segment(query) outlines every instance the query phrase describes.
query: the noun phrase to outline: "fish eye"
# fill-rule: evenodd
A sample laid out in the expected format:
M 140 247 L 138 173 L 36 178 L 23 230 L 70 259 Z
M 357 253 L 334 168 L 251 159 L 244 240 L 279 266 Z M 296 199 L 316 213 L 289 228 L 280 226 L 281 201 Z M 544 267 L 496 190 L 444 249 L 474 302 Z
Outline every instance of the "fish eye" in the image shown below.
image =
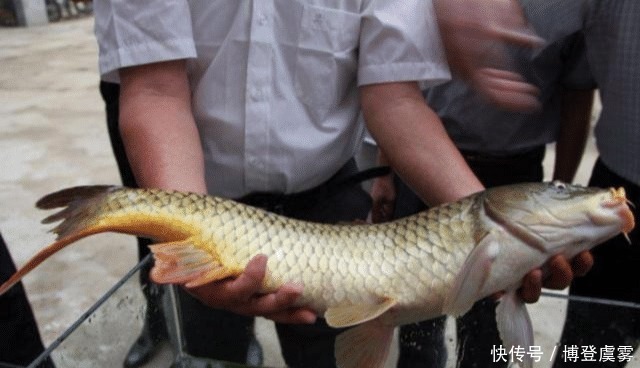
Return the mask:
M 552 187 L 557 190 L 562 191 L 566 190 L 567 189 L 567 185 L 564 183 L 560 181 L 553 181 L 551 184 Z

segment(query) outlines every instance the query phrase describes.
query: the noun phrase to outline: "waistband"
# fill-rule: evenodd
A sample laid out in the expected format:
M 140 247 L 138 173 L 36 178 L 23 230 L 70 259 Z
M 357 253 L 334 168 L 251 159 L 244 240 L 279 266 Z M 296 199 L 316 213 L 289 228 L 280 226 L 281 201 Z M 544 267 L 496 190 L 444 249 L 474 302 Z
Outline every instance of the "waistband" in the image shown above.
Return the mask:
M 526 161 L 543 161 L 546 149 L 545 145 L 540 145 L 531 149 L 511 154 L 494 154 L 474 151 L 462 150 L 460 151 L 465 160 L 470 163 L 502 165 L 517 164 Z
M 300 192 L 287 194 L 275 192 L 254 192 L 237 199 L 237 201 L 256 207 L 262 208 L 268 211 L 280 214 L 284 213 L 287 208 L 328 197 L 351 186 L 356 185 L 362 182 L 376 177 L 385 175 L 391 172 L 389 167 L 376 167 L 359 172 L 354 159 L 350 159 L 344 166 L 335 173 L 332 177 L 322 184 L 313 188 Z

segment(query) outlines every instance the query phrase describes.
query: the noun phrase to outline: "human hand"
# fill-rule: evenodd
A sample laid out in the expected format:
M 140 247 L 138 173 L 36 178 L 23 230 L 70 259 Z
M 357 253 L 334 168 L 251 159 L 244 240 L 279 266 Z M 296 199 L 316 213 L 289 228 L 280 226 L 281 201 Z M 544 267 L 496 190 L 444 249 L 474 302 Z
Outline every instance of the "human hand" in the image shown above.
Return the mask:
M 377 178 L 373 181 L 370 194 L 372 199 L 371 219 L 373 223 L 379 223 L 391 220 L 395 205 L 396 194 L 394 182 L 394 174 L 393 173 Z
M 452 71 L 472 85 L 477 92 L 493 103 L 505 109 L 515 111 L 530 111 L 541 107 L 537 99 L 538 89 L 527 82 L 517 73 L 506 70 L 507 58 L 503 49 L 504 43 L 527 47 L 542 46 L 543 40 L 537 36 L 527 22 L 522 9 L 516 0 L 468 0 L 462 1 L 434 0 L 434 7 L 446 55 Z
M 571 260 L 567 260 L 563 255 L 557 255 L 551 258 L 544 266 L 544 271 L 540 269 L 535 270 L 526 275 L 519 293 L 520 297 L 527 303 L 534 303 L 539 299 L 542 287 L 560 290 L 569 286 L 575 276 L 579 277 L 585 275 L 591 268 L 594 262 L 593 257 L 589 251 L 584 251 Z
M 315 322 L 317 316 L 314 311 L 308 308 L 294 306 L 295 301 L 302 294 L 302 287 L 294 284 L 285 284 L 274 292 L 263 294 L 259 293 L 266 271 L 267 257 L 263 255 L 256 255 L 247 265 L 244 272 L 235 279 L 227 279 L 196 287 L 186 290 L 205 304 L 213 308 L 225 309 L 241 315 L 260 316 L 282 323 L 295 323 L 310 324 Z

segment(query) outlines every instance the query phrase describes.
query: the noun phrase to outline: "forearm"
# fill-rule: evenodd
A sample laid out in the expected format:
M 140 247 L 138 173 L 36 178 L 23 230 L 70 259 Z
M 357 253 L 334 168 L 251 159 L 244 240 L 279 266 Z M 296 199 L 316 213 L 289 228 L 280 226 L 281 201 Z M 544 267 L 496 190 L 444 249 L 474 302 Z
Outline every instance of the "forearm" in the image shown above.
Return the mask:
M 206 189 L 204 177 L 204 160 L 199 136 L 191 110 L 190 92 L 184 62 L 177 61 L 130 68 L 121 70 L 120 118 L 120 131 L 129 161 L 138 184 L 143 187 L 151 187 L 205 193 Z
M 594 96 L 594 90 L 590 89 L 588 90 L 566 90 L 562 92 L 562 105 L 561 120 L 556 147 L 556 157 L 553 178 L 559 180 L 566 182 L 572 182 L 584 152 L 587 138 L 589 133 L 591 114 Z
M 362 108 L 369 130 L 377 141 L 382 152 L 396 172 L 407 182 L 426 203 L 433 205 L 456 200 L 484 189 L 464 160 L 460 153 L 448 136 L 439 118 L 426 104 L 416 83 L 388 83 L 361 87 Z

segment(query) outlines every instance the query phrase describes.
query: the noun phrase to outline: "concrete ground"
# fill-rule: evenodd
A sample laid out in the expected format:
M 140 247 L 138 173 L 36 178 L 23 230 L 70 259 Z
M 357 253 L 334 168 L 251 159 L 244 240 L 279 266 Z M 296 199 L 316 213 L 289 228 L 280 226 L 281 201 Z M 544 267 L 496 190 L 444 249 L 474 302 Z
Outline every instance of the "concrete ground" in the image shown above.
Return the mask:
M 118 184 L 119 176 L 108 142 L 103 105 L 98 91 L 97 48 L 93 34 L 93 18 L 85 18 L 38 27 L 14 29 L 0 28 L 0 169 L 0 228 L 17 265 L 22 265 L 37 251 L 55 239 L 47 231 L 50 227 L 38 223 L 47 214 L 32 205 L 43 195 L 68 186 L 91 184 Z M 117 282 L 137 261 L 133 237 L 105 234 L 81 241 L 51 258 L 25 278 L 24 281 L 46 346 L 52 342 L 111 286 Z M 107 322 L 94 325 L 85 339 L 85 348 L 99 346 L 98 353 L 118 344 L 117 352 L 106 366 L 119 366 L 124 353 L 139 331 L 141 322 L 142 302 L 135 283 L 131 283 L 115 310 L 101 315 Z M 555 299 L 544 298 L 530 308 L 537 339 L 548 359 L 561 329 L 565 303 Z M 283 366 L 270 321 L 260 320 L 258 334 L 266 349 L 266 365 Z M 584 184 L 596 153 L 591 143 L 577 180 Z M 91 356 L 82 362 L 70 360 L 58 361 L 58 367 L 91 366 Z M 169 366 L 168 362 L 155 362 L 153 366 Z M 551 153 L 547 158 L 547 168 L 553 158 Z M 127 305 L 126 312 L 120 311 L 123 303 Z M 547 362 L 535 366 L 547 367 Z M 171 357 L 165 349 L 165 358 Z

